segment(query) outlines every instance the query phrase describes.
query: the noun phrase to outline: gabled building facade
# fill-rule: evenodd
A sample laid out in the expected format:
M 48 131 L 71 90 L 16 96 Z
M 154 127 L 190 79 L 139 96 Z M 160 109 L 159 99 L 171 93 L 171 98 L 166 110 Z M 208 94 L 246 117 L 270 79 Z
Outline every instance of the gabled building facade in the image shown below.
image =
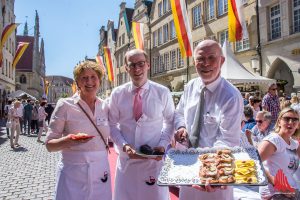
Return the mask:
M 39 21 L 39 17 L 37 11 L 36 12 L 34 31 L 34 36 L 28 36 L 28 30 L 24 29 L 24 35 L 17 35 L 17 42 L 28 42 L 30 43 L 28 47 L 21 58 L 16 66 L 16 90 L 22 90 L 35 97 L 38 99 L 44 96 L 44 91 L 43 80 L 45 77 L 45 63 L 44 46 L 44 42 L 42 38 L 40 44 Z M 25 27 L 27 27 L 27 23 L 26 21 Z
M 131 29 L 132 21 L 133 9 L 129 8 L 126 8 L 126 4 L 127 3 L 123 2 L 120 5 L 120 11 L 119 16 L 118 29 L 116 41 L 116 48 L 115 55 L 116 63 L 115 72 L 116 86 L 122 85 L 130 80 L 130 78 L 125 69 L 124 56 L 127 51 L 131 48 L 132 42 Z
M 57 101 L 61 98 L 69 97 L 72 96 L 72 90 L 71 86 L 73 82 L 73 79 L 67 77 L 61 76 L 46 76 L 46 80 L 49 84 L 47 98 L 47 102 L 50 103 L 57 103 Z

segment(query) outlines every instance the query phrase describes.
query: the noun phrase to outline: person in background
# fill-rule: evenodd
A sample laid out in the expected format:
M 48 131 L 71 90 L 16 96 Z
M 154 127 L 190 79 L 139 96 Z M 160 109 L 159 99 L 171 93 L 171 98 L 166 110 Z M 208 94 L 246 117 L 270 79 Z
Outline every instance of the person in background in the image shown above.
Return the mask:
M 13 102 L 13 107 L 10 108 L 8 116 L 9 119 L 12 123 L 10 139 L 10 142 L 11 148 L 19 147 L 20 146 L 18 142 L 20 133 L 20 127 L 19 116 L 18 109 L 20 108 L 21 104 L 21 102 L 17 100 Z
M 295 95 L 293 95 L 290 102 L 291 102 L 291 107 L 294 109 L 300 114 L 300 105 L 298 97 Z
M 262 100 L 258 99 L 255 95 L 252 100 L 251 100 L 249 104 L 253 111 L 253 117 L 255 118 L 258 112 L 261 111 L 261 101 Z
M 291 105 L 291 104 L 290 100 L 284 100 L 280 102 L 280 109 L 282 110 L 287 107 L 290 107 Z
M 39 101 L 35 101 L 33 104 L 32 116 L 31 125 L 31 133 L 34 134 L 38 134 L 39 130 L 38 121 L 39 117 L 38 113 L 39 105 Z
M 24 115 L 24 108 L 25 100 L 18 99 L 18 100 L 20 103 L 20 105 L 17 110 L 17 114 L 19 118 L 20 130 L 20 134 L 25 134 L 23 127 L 24 121 L 23 117 Z
M 46 101 L 42 101 L 40 104 L 38 111 L 38 123 L 39 129 L 37 142 L 43 143 L 43 141 L 41 141 L 41 138 L 43 130 L 46 130 L 47 133 L 47 129 L 46 125 L 45 120 L 47 116 L 47 113 L 45 111 L 45 105 L 47 104 Z
M 268 135 L 273 131 L 273 126 L 271 122 L 272 118 L 272 116 L 270 112 L 264 111 L 259 111 L 256 116 L 255 118 L 256 124 L 251 130 L 246 130 L 245 133 L 249 141 L 250 139 L 253 143 L 253 146 L 257 147 L 260 142 Z
M 299 119 L 299 114 L 293 108 L 287 107 L 282 110 L 279 115 L 277 121 L 275 125 L 275 131 L 263 139 L 263 140 L 258 147 L 258 151 L 260 155 L 261 159 L 264 163 L 266 169 L 265 169 L 268 180 L 268 186 L 260 186 L 260 192 L 262 199 L 272 199 L 276 200 L 295 199 L 300 199 L 299 193 L 295 179 L 293 178 L 293 174 L 297 169 L 299 165 L 299 159 L 300 153 L 299 142 L 291 138 L 295 134 L 298 127 Z M 289 194 L 277 194 L 274 188 L 274 180 L 276 175 L 281 168 L 284 174 L 287 178 L 288 183 L 291 187 L 296 189 L 296 194 L 293 195 Z M 289 151 L 295 151 L 297 156 L 291 157 Z M 296 158 L 298 161 L 298 165 L 294 163 Z
M 46 145 L 49 152 L 61 151 L 62 157 L 58 165 L 58 173 L 56 185 L 56 200 L 73 200 L 92 199 L 111 200 L 112 196 L 111 187 L 110 170 L 108 160 L 108 155 L 105 142 L 109 136 L 110 131 L 108 121 L 108 107 L 104 100 L 100 99 L 96 95 L 100 87 L 101 80 L 103 76 L 103 72 L 97 63 L 90 61 L 84 61 L 76 66 L 73 72 L 76 83 L 79 91 L 69 98 L 61 98 L 58 102 L 53 112 L 49 127 Z M 84 133 L 94 137 L 80 140 L 73 140 L 71 134 L 78 135 L 78 133 Z M 104 141 L 101 138 L 95 127 L 93 126 L 92 121 L 100 131 Z
M 249 102 L 250 93 L 245 93 L 244 96 L 243 100 L 244 106 L 246 106 L 250 103 Z
M 177 142 L 181 143 L 185 141 L 195 148 L 198 147 L 202 148 L 209 147 L 231 147 L 239 145 L 241 132 L 241 123 L 243 112 L 243 100 L 241 95 L 237 88 L 235 87 L 221 76 L 221 68 L 225 60 L 220 46 L 216 41 L 210 40 L 204 40 L 197 45 L 194 51 L 194 63 L 199 77 L 189 81 L 180 100 L 175 112 L 174 120 L 176 131 L 175 138 Z M 233 188 L 229 186 L 227 187 L 211 187 L 208 181 L 204 187 L 196 185 L 192 187 L 181 186 L 179 196 L 179 200 L 197 200 L 201 199 L 218 200 L 233 200 Z M 199 99 L 203 100 L 203 103 L 199 102 Z M 197 115 L 199 119 L 195 117 Z
M 154 82 L 150 81 L 147 77 L 150 66 L 148 60 L 148 55 L 143 50 L 137 49 L 129 50 L 125 55 L 126 72 L 131 76 L 131 81 L 114 89 L 110 97 L 109 112 L 109 118 L 111 130 L 111 136 L 117 147 L 118 153 L 118 161 L 116 172 L 114 196 L 114 200 L 131 200 L 135 199 L 152 200 L 169 200 L 169 192 L 168 187 L 159 187 L 156 183 L 163 162 L 161 158 L 151 159 L 146 159 L 136 154 L 142 145 L 148 145 L 155 150 L 163 154 L 170 143 L 174 133 L 173 124 L 174 105 L 171 94 L 168 88 Z
M 280 105 L 279 98 L 277 94 L 277 85 L 274 83 L 270 85 L 268 89 L 268 93 L 263 97 L 262 102 L 262 106 L 263 110 L 268 111 L 272 114 L 272 122 L 274 125 L 277 119 L 278 115 L 278 114 L 280 111 Z
M 249 106 L 245 106 L 244 109 L 244 114 L 246 121 L 245 119 L 245 123 L 242 129 L 243 133 L 244 132 L 247 130 L 251 130 L 256 124 L 256 123 L 253 117 L 253 111 L 251 107 Z
M 26 134 L 26 126 L 27 128 L 27 133 L 29 137 L 30 135 L 31 127 L 32 113 L 33 107 L 31 103 L 31 100 L 29 99 L 27 99 L 27 103 L 24 107 L 24 134 Z
M 45 119 L 47 123 L 46 125 L 48 126 L 50 122 L 51 116 L 53 112 L 54 108 L 51 104 L 48 103 L 45 109 L 45 111 L 47 114 L 46 119 Z
M 12 102 L 14 101 L 12 99 L 8 99 L 7 103 L 4 108 L 5 123 L 7 123 L 8 120 L 9 122 L 8 115 L 9 111 L 13 106 Z M 10 138 L 10 128 L 6 128 L 7 137 Z

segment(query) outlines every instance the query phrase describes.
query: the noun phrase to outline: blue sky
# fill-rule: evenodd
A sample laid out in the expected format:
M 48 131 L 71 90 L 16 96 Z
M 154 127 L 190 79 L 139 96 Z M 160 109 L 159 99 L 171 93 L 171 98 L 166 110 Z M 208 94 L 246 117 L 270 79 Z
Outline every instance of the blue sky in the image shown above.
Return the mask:
M 16 22 L 22 24 L 18 26 L 17 34 L 22 36 L 26 18 L 28 23 L 29 35 L 33 35 L 34 31 L 35 10 L 37 10 L 40 18 L 40 36 L 44 39 L 45 47 L 46 71 L 46 75 L 60 75 L 73 78 L 73 69 L 76 64 L 87 56 L 93 58 L 97 53 L 99 41 L 99 31 L 102 25 L 106 26 L 109 19 L 114 20 L 115 24 L 115 28 L 117 28 L 120 8 L 119 6 L 123 0 L 15 0 L 15 8 Z M 127 7 L 133 8 L 134 4 L 134 0 L 126 0 Z

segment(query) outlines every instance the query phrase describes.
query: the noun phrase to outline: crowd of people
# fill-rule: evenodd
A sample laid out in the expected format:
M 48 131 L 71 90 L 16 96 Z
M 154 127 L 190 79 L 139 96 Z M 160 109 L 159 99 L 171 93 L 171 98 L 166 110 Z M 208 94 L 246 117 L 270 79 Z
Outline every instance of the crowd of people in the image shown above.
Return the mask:
M 220 75 L 221 69 L 225 59 L 219 44 L 212 40 L 204 40 L 197 45 L 194 50 L 194 64 L 198 77 L 188 82 L 178 104 L 175 108 L 170 91 L 165 87 L 148 79 L 148 72 L 150 68 L 147 54 L 142 50 L 137 49 L 129 50 L 125 55 L 126 70 L 132 81 L 113 89 L 109 99 L 103 100 L 96 96 L 104 73 L 98 65 L 90 61 L 85 61 L 76 66 L 73 73 L 78 90 L 72 97 L 60 99 L 57 104 L 50 119 L 44 104 L 41 102 L 38 109 L 38 127 L 45 127 L 45 119 L 50 120 L 45 143 L 49 152 L 61 151 L 62 156 L 58 166 L 55 199 L 60 200 L 70 199 L 139 200 L 169 200 L 169 187 L 160 187 L 156 183 L 163 161 L 161 157 L 147 158 L 140 156 L 137 152 L 141 146 L 146 144 L 159 153 L 165 153 L 171 145 L 175 148 L 182 148 L 229 147 L 240 146 L 257 148 L 265 167 L 269 185 L 260 188 L 252 187 L 211 186 L 208 178 L 204 186 L 194 185 L 192 187 L 180 186 L 179 200 L 220 199 L 229 200 L 246 198 L 255 199 L 299 199 L 299 188 L 297 174 L 300 153 L 299 142 L 299 99 L 292 95 L 291 100 L 279 98 L 277 94 L 277 84 L 270 84 L 268 91 L 261 100 L 260 94 L 245 94 L 243 98 L 239 90 Z M 283 170 L 291 187 L 295 188 L 296 193 L 275 193 L 274 188 L 274 177 L 279 169 Z M 109 138 L 114 142 L 118 157 L 116 167 L 114 190 L 112 195 L 111 182 L 111 175 L 108 159 L 109 148 L 107 142 Z M 22 122 L 16 111 L 23 105 L 19 101 L 15 101 L 9 109 L 8 118 L 20 125 L 13 126 L 11 132 L 22 132 Z M 31 100 L 24 107 L 24 121 L 27 126 L 32 122 L 34 105 L 30 109 Z M 27 130 L 27 134 L 38 133 L 38 141 L 40 140 L 41 128 L 37 130 L 33 128 L 34 132 Z M 82 139 L 74 139 L 74 135 L 82 135 L 83 132 L 89 136 Z M 19 145 L 17 135 L 15 141 L 11 143 L 12 147 Z M 31 109 L 32 116 L 28 117 Z
M 8 99 L 8 104 L 4 108 L 5 117 L 6 125 L 6 130 L 7 136 L 10 140 L 11 148 L 16 148 L 20 146 L 19 141 L 19 135 L 26 135 L 28 136 L 37 135 L 37 142 L 45 144 L 41 140 L 42 132 L 47 130 L 48 124 L 45 123 L 47 116 L 51 117 L 52 113 L 54 109 L 52 105 L 47 103 L 46 99 L 39 101 L 31 99 Z

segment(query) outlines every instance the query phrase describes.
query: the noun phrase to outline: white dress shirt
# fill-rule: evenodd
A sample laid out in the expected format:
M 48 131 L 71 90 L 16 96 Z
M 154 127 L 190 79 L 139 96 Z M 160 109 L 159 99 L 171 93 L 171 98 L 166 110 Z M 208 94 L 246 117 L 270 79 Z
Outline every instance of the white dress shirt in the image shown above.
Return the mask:
M 237 146 L 240 142 L 241 122 L 243 111 L 243 100 L 241 94 L 236 88 L 223 78 L 220 77 L 212 83 L 205 86 L 207 89 L 205 93 L 204 116 L 204 121 L 199 140 L 199 147 L 204 148 L 204 147 L 223 146 Z M 182 126 L 186 127 L 188 134 L 192 134 L 191 131 L 196 124 L 195 121 L 195 115 L 199 101 L 201 90 L 205 85 L 199 77 L 190 81 L 187 85 L 176 109 L 174 118 L 175 128 L 177 129 Z M 201 199 L 220 200 L 218 199 L 227 200 L 233 200 L 233 188 L 229 187 L 225 190 L 218 189 L 214 192 L 203 192 L 193 188 L 182 186 L 180 190 L 179 199 L 182 200 L 196 200 Z
M 106 140 L 109 136 L 108 111 L 108 105 L 102 100 L 97 98 L 95 104 L 95 110 L 94 115 L 88 105 L 77 95 L 75 95 L 70 98 L 63 98 L 58 101 L 56 106 L 53 112 L 49 126 L 48 132 L 48 136 L 46 142 L 52 139 L 56 139 L 71 134 L 76 134 L 80 132 L 95 136 L 96 137 L 87 142 L 76 146 L 71 147 L 62 151 L 63 156 L 64 152 L 73 151 L 106 151 L 105 146 L 97 131 L 88 118 L 85 114 L 77 104 L 79 102 L 89 115 L 94 121 Z
M 199 147 L 228 146 L 238 146 L 240 138 L 241 122 L 243 111 L 243 100 L 239 91 L 231 84 L 220 76 L 217 80 L 210 84 L 204 86 L 208 89 L 205 93 L 204 118 L 204 127 L 201 128 L 201 133 L 199 141 Z M 190 81 L 187 86 L 176 109 L 174 120 L 176 129 L 182 126 L 186 127 L 187 132 L 191 134 L 192 127 L 195 126 L 195 115 L 199 101 L 201 89 L 204 84 L 200 78 L 197 78 Z
M 166 148 L 168 144 L 169 144 L 174 133 L 173 124 L 174 104 L 169 90 L 165 87 L 151 81 L 147 81 L 142 87 L 141 96 L 142 96 L 143 114 L 140 119 L 136 122 L 133 116 L 133 103 L 136 87 L 130 82 L 114 89 L 111 95 L 109 113 L 109 120 L 111 128 L 111 136 L 115 143 L 119 148 L 120 152 L 122 149 L 125 144 L 129 144 L 133 146 L 137 149 L 142 145 L 147 144 L 153 147 L 158 146 L 162 146 Z

